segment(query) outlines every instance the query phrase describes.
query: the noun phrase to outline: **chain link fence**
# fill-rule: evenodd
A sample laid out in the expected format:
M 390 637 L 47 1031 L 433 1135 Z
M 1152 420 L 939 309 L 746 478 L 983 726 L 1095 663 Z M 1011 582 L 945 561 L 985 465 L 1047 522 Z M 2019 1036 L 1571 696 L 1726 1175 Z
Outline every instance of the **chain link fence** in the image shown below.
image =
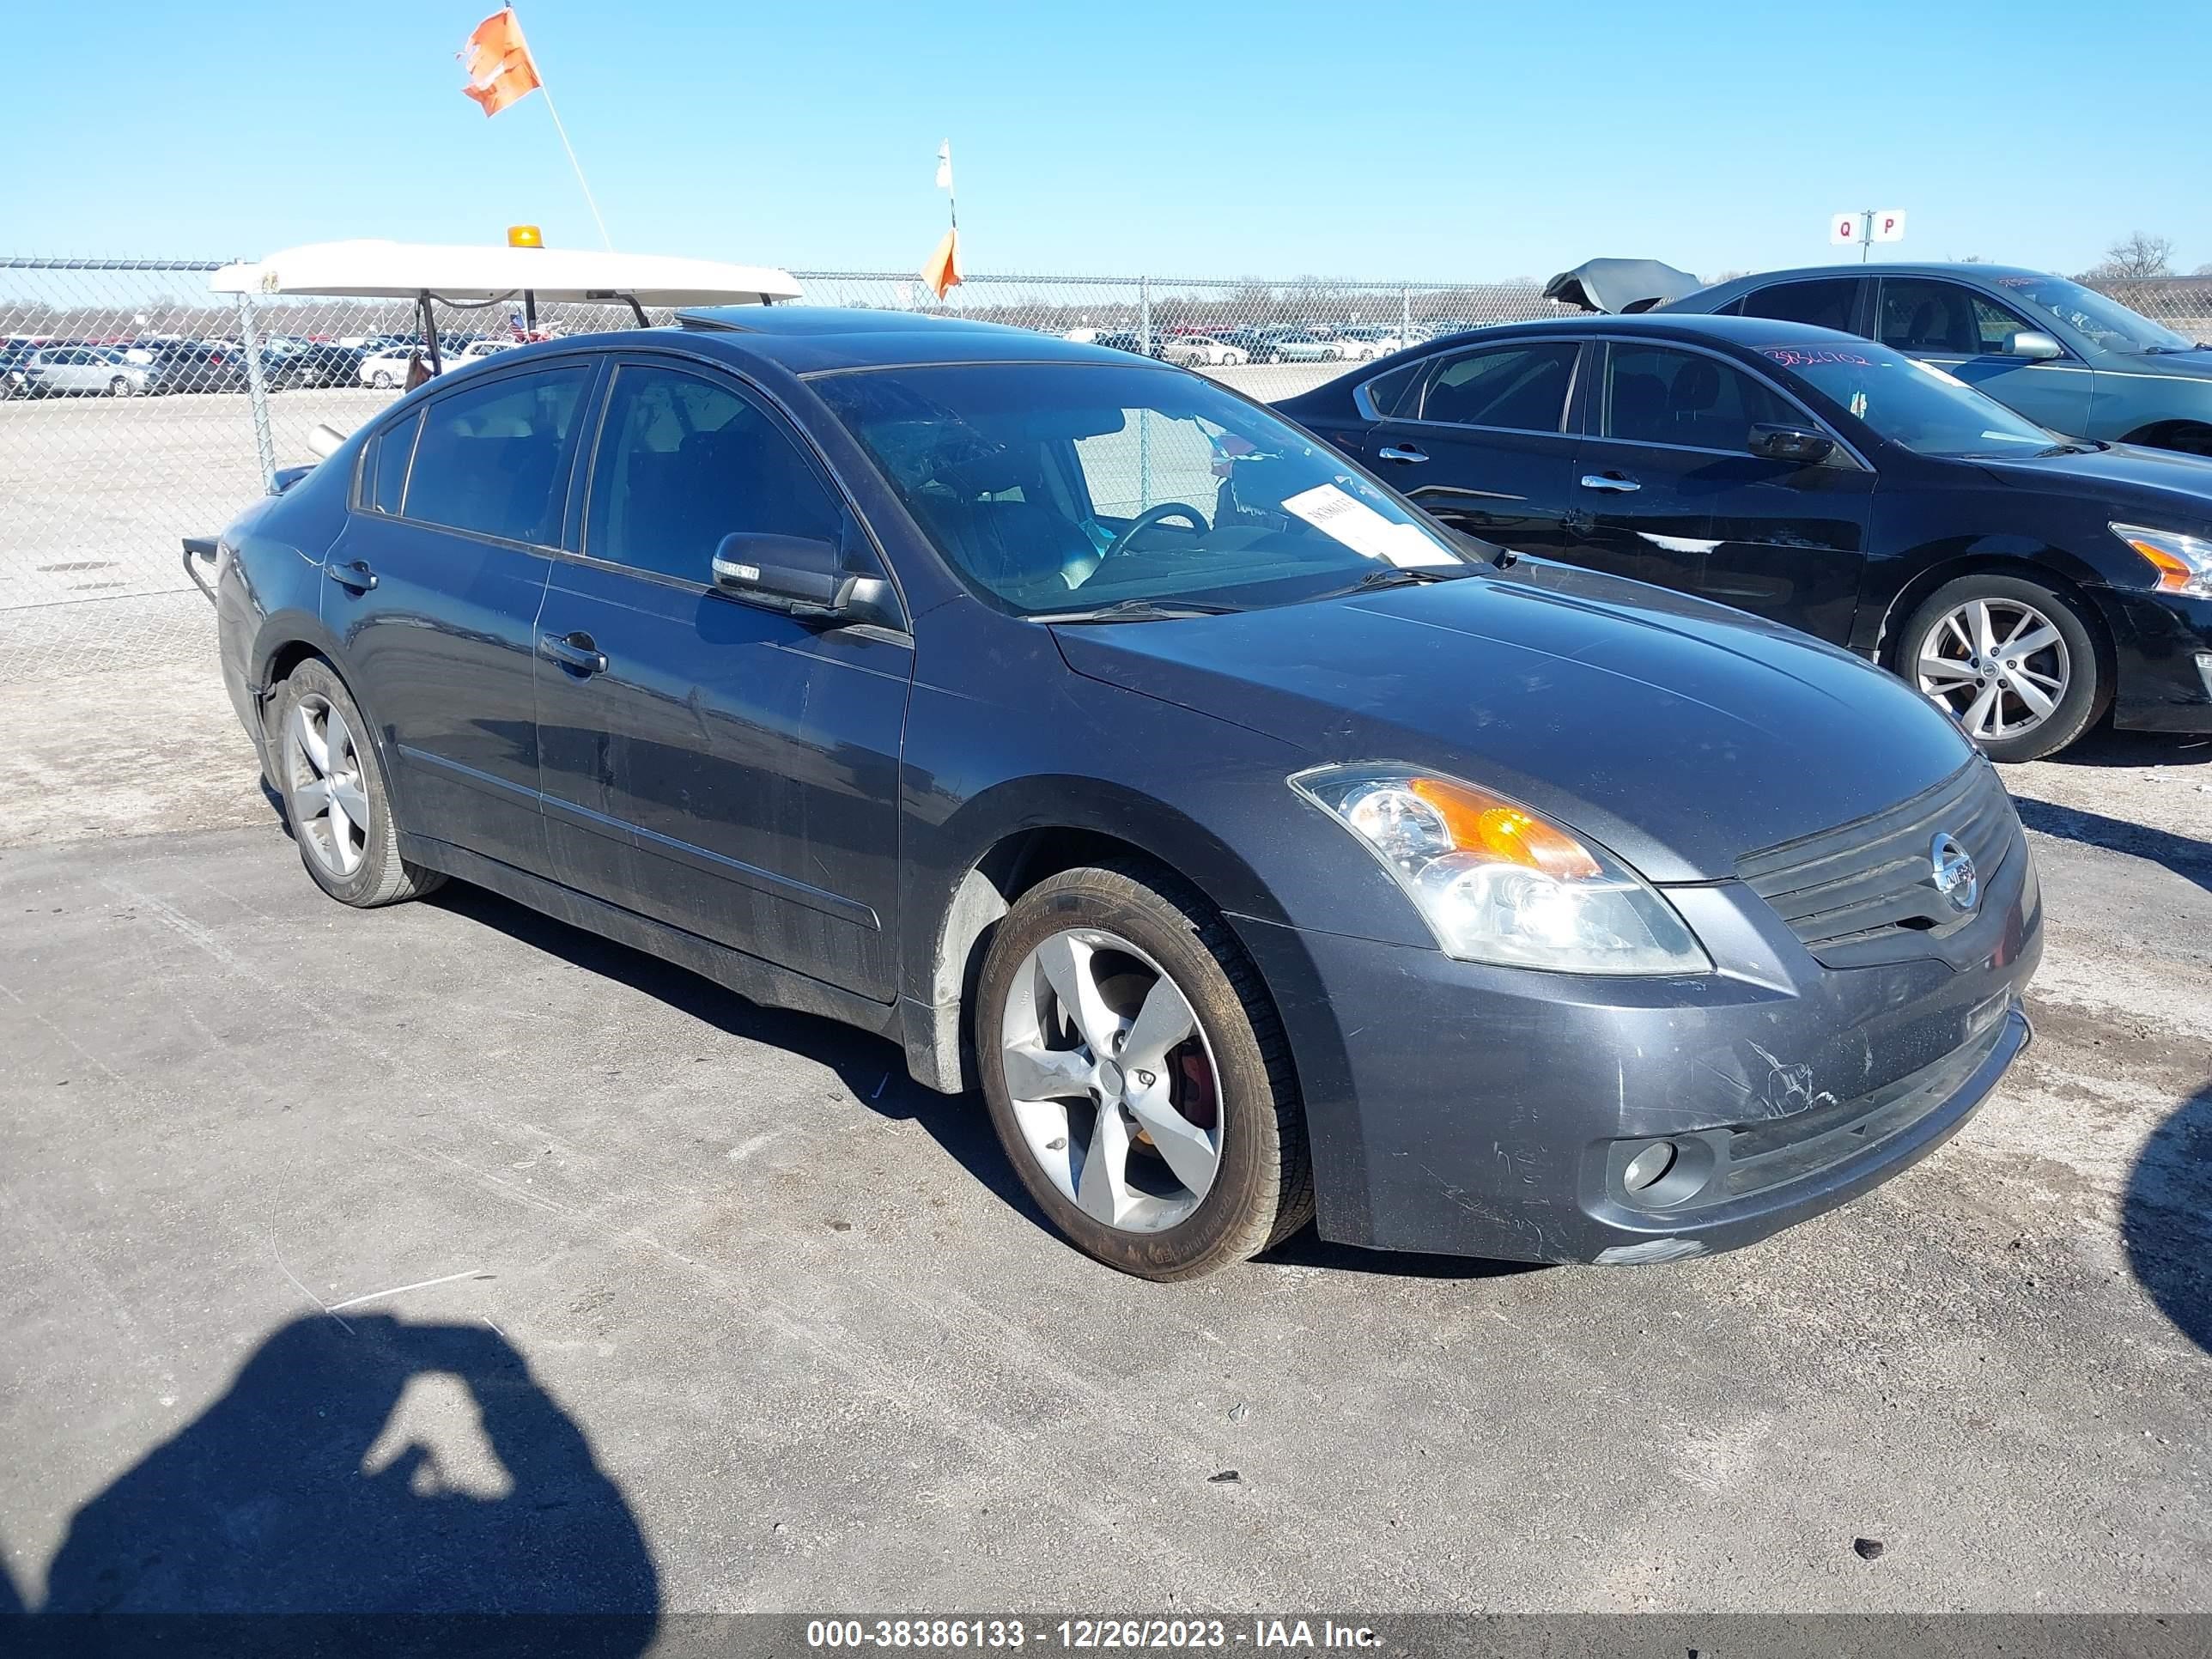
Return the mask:
M 154 655 L 207 654 L 212 640 L 207 611 L 179 567 L 179 538 L 216 532 L 264 489 L 273 469 L 312 459 L 307 437 L 318 423 L 349 432 L 400 393 L 420 327 L 412 303 L 214 295 L 207 283 L 218 262 L 16 259 L 0 259 L 0 683 L 106 671 Z M 1530 285 L 1013 276 L 974 276 L 940 302 L 908 273 L 797 271 L 809 304 L 928 312 L 1030 329 L 1178 362 L 1265 400 L 1288 397 L 1407 343 L 1489 324 L 1565 313 Z M 503 349 L 528 331 L 564 336 L 635 325 L 627 307 L 549 306 L 526 319 L 518 305 L 434 308 L 448 364 Z M 2114 283 L 2114 298 L 2195 338 L 2212 341 L 2212 277 Z

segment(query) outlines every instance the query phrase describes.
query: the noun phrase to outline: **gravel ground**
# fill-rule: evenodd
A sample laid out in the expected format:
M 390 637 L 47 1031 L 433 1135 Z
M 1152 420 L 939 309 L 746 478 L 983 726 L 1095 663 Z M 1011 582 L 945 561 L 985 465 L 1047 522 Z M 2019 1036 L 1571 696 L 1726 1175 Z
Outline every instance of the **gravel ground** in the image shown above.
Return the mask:
M 2031 826 L 2051 918 L 2030 1054 L 1950 1148 L 1855 1205 L 1747 1252 L 1652 1269 L 1529 1271 L 1292 1243 L 1273 1258 L 1191 1286 L 1154 1287 L 1097 1268 L 1050 1237 L 1014 1188 L 976 1103 L 917 1090 L 890 1046 L 817 1021 L 757 1010 L 689 976 L 465 888 L 374 915 L 331 905 L 301 873 L 203 652 L 119 678 L 8 690 L 0 710 L 0 1398 L 14 1455 L 0 1468 L 0 1559 L 26 1603 L 76 1606 L 118 1592 L 174 1605 L 451 1604 L 453 1598 L 695 1610 L 995 1607 L 1188 1609 L 2189 1610 L 2212 1605 L 2212 744 L 2111 738 L 2008 776 Z

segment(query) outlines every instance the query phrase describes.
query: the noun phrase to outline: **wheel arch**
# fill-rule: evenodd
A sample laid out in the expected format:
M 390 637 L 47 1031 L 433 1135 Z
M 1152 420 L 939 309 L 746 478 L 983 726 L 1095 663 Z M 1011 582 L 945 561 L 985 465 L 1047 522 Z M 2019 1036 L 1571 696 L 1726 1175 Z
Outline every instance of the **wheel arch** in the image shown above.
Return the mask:
M 279 688 L 304 661 L 323 662 L 343 684 L 362 715 L 395 811 L 400 807 L 404 781 L 374 709 L 345 664 L 340 642 L 314 617 L 303 613 L 277 612 L 267 619 L 254 646 L 254 677 L 248 690 L 257 711 L 264 756 L 268 749 L 270 714 Z
M 2133 445 L 2178 451 L 2181 453 L 2212 457 L 2212 422 L 2180 417 L 2148 422 L 2120 438 L 2120 441 Z
M 2110 622 L 2088 590 L 2094 586 L 2048 562 L 2021 555 L 1968 550 L 1929 563 L 1917 571 L 1888 600 L 1875 645 L 1876 662 L 1895 672 L 1901 672 L 1899 659 L 1903 626 L 1931 594 L 1954 580 L 1975 574 L 2002 575 L 2033 582 L 2071 602 L 2100 653 L 2100 665 L 2109 675 L 2117 656 Z
M 974 988 L 997 923 L 1030 887 L 1066 869 L 1105 863 L 1147 866 L 1193 890 L 1235 928 L 1239 912 L 1279 919 L 1279 912 L 1258 875 L 1235 851 L 1173 806 L 1101 780 L 1031 777 L 1005 785 L 969 803 L 945 829 L 960 851 L 928 866 L 942 873 L 908 904 L 908 937 L 917 942 L 907 965 L 903 1026 L 909 1069 L 916 1079 L 950 1094 L 974 1086 L 972 1017 Z M 1274 995 L 1255 957 L 1262 992 Z

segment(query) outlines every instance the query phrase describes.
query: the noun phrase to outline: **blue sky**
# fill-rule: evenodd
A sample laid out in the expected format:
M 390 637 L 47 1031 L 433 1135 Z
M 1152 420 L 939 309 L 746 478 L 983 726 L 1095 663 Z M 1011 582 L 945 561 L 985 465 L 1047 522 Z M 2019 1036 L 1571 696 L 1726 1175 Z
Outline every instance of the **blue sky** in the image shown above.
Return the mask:
M 1903 207 L 1911 229 L 1899 258 L 1983 257 L 2074 271 L 2136 228 L 2172 238 L 2182 269 L 2212 264 L 2212 198 L 2203 163 L 2212 8 L 2202 0 L 1955 6 L 1941 0 L 1837 4 L 1387 3 L 1121 4 L 717 3 L 715 0 L 526 0 L 520 11 L 618 246 L 817 268 L 902 269 L 920 264 L 944 223 L 932 176 L 938 141 L 954 141 L 967 266 L 1000 272 L 1464 278 L 1543 276 L 1598 253 L 1653 255 L 1702 273 L 1825 261 L 1831 210 Z M 526 220 L 562 246 L 596 239 L 539 96 L 488 121 L 461 94 L 457 51 L 489 0 L 229 0 L 213 7 L 82 2 L 17 7 L 8 32 L 0 253 L 232 258 L 346 234 L 487 242 Z

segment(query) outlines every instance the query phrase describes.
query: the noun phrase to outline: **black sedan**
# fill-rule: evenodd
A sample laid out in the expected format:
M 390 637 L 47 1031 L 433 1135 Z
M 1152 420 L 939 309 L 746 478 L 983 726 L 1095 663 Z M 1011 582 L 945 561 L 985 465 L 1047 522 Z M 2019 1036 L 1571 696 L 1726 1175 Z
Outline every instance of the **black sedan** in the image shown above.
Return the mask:
M 264 372 L 271 390 L 285 390 L 355 386 L 358 383 L 360 365 L 369 354 L 369 349 L 314 342 L 298 350 L 269 361 Z
M 216 583 L 223 674 L 316 884 L 342 904 L 380 906 L 457 877 L 683 964 L 754 999 L 844 1020 L 898 1042 L 915 1079 L 948 1093 L 975 1086 L 1039 1210 L 1081 1248 L 1130 1273 L 1182 1279 L 1261 1251 L 1317 1215 L 1324 1236 L 1361 1244 L 1557 1261 L 1657 1262 L 1744 1243 L 1851 1197 L 1940 1146 L 1988 1095 L 2028 1037 L 2020 998 L 2040 953 L 2041 905 L 2030 851 L 1995 770 L 1924 698 L 1845 653 L 1694 599 L 1458 541 L 1265 407 L 1181 368 L 984 324 L 784 306 L 706 313 L 690 325 L 518 347 L 420 386 L 223 532 Z
M 250 382 L 247 363 L 243 349 L 222 343 L 190 343 L 164 348 L 155 356 L 149 391 L 159 395 L 244 391 Z
M 1668 314 L 1583 319 L 1491 328 L 1403 352 L 1278 406 L 1451 526 L 1516 549 L 1667 586 L 1799 628 L 1888 666 L 1948 706 L 1993 758 L 2026 760 L 2064 748 L 2106 712 L 2123 728 L 2212 731 L 2212 462 L 2170 452 L 2060 439 L 1933 367 L 1861 338 L 1792 322 Z

